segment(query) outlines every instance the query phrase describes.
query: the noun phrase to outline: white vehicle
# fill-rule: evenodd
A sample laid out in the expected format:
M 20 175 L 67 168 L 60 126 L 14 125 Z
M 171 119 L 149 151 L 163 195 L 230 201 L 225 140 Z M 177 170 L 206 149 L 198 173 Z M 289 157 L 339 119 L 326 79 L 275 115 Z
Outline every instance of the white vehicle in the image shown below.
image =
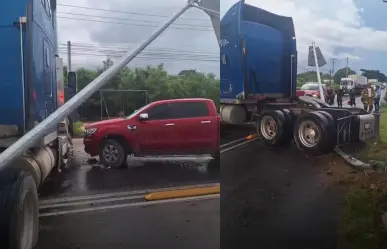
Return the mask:
M 340 81 L 340 87 L 344 92 L 345 93 L 350 93 L 348 92 L 352 89 L 355 89 L 357 93 L 359 93 L 363 90 L 362 89 L 366 87 L 367 83 L 367 77 L 360 75 L 348 75 L 348 77 L 346 78 L 342 78 Z

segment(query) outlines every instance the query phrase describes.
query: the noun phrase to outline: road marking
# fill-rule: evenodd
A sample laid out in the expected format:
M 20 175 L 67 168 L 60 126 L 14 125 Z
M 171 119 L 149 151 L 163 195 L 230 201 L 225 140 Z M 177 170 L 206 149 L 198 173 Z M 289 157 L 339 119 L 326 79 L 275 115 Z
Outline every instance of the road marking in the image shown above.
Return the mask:
M 249 135 L 241 138 L 230 142 L 225 144 L 222 144 L 220 147 L 220 149 L 224 148 L 237 143 L 240 143 L 246 140 L 250 140 L 255 138 L 258 136 L 255 134 L 251 134 Z
M 148 189 L 132 191 L 118 192 L 106 193 L 102 194 L 98 194 L 83 196 L 69 197 L 59 198 L 55 198 L 40 200 L 39 203 L 41 205 L 45 205 L 59 203 L 68 202 L 81 201 L 97 199 L 113 197 L 136 195 L 144 195 L 148 194 L 152 192 L 158 192 L 172 190 L 177 190 L 193 188 L 206 187 L 216 186 L 220 183 L 210 183 L 208 184 L 201 184 L 191 185 L 172 187 L 164 188 Z
M 220 151 L 220 154 L 224 153 L 228 151 L 232 150 L 244 145 L 254 141 L 258 139 L 256 136 L 255 138 L 253 138 L 244 142 L 236 144 L 236 145 L 226 148 Z
M 182 198 L 195 196 L 199 196 L 215 194 L 219 194 L 220 192 L 220 185 L 215 186 L 207 187 L 206 187 L 177 190 L 173 190 L 158 192 L 152 192 L 145 196 L 145 199 L 149 201 L 161 200 L 177 198 Z
M 133 200 L 138 199 L 143 199 L 144 197 L 144 195 L 137 195 L 133 196 L 115 197 L 110 198 L 100 199 L 87 200 L 87 201 L 72 202 L 58 203 L 41 205 L 40 204 L 39 209 L 46 209 L 53 208 L 68 207 L 75 206 L 88 205 L 100 203 L 112 202 L 117 201 Z
M 107 206 L 87 208 L 73 210 L 61 211 L 56 211 L 44 213 L 43 213 L 38 216 L 43 217 L 56 216 L 68 214 L 72 214 L 90 212 L 106 211 L 114 209 L 122 208 L 135 207 L 140 207 L 156 205 L 162 204 L 173 203 L 179 203 L 193 201 L 199 201 L 206 200 L 215 199 L 220 197 L 220 194 L 214 194 L 216 195 L 211 195 L 191 197 L 175 199 L 171 199 L 154 201 L 146 201 L 134 203 L 130 203 L 113 205 Z

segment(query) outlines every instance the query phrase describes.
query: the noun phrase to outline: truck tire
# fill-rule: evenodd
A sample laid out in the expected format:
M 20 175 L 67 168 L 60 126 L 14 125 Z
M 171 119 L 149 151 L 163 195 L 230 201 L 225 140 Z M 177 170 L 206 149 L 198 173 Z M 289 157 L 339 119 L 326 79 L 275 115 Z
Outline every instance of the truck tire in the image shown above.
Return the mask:
M 31 249 L 35 247 L 38 239 L 39 226 L 38 199 L 36 185 L 32 176 L 27 172 L 23 170 L 11 169 L 7 169 L 0 173 L 0 248 L 15 249 Z
M 329 126 L 329 132 L 327 132 L 326 136 L 330 138 L 329 139 L 330 143 L 329 148 L 332 148 L 336 146 L 337 142 L 337 135 L 336 133 L 337 125 L 336 121 L 333 116 L 329 113 L 325 111 L 316 111 L 316 113 L 320 113 L 327 119 Z
M 302 115 L 296 120 L 294 130 L 294 140 L 298 148 L 306 154 L 309 155 L 320 155 L 324 153 L 333 148 L 331 138 L 329 135 L 331 130 L 330 125 L 327 119 L 323 114 L 316 112 L 311 112 Z
M 118 140 L 114 139 L 106 139 L 103 143 L 100 150 L 99 155 L 100 160 L 104 166 L 114 168 L 118 168 L 122 167 L 126 164 L 127 154 L 125 150 L 123 145 Z
M 266 145 L 271 146 L 277 146 L 283 144 L 286 140 L 286 129 L 285 131 L 286 119 L 285 114 L 279 110 L 268 111 L 263 113 L 258 117 L 256 125 L 257 132 L 258 136 Z

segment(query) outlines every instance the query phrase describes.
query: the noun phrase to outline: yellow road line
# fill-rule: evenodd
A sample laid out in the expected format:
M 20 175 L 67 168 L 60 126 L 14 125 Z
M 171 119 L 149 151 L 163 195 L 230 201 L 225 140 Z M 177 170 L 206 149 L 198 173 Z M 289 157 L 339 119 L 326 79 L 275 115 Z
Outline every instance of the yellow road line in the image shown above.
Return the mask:
M 144 197 L 147 201 L 163 200 L 167 199 L 180 198 L 205 195 L 218 194 L 220 193 L 220 185 L 215 185 L 217 186 L 204 187 L 185 189 L 173 190 L 156 192 L 150 193 Z

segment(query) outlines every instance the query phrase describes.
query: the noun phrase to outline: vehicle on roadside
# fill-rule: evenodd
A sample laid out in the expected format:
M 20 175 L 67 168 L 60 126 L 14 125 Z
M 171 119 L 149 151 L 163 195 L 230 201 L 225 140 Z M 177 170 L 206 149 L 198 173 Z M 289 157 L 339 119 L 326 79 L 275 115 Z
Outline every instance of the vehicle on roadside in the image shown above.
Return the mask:
M 346 78 L 342 78 L 340 81 L 340 88 L 345 92 L 343 93 L 348 94 L 351 89 L 355 89 L 355 91 L 356 95 L 360 95 L 361 91 L 366 88 L 367 84 L 367 77 L 360 75 L 355 74 L 353 75 L 348 75 L 348 77 Z
M 210 154 L 214 159 L 218 159 L 219 155 L 220 137 L 220 122 L 215 103 L 211 99 L 197 98 L 187 98 L 183 99 L 175 99 L 156 101 L 149 104 L 137 110 L 128 117 L 106 120 L 88 124 L 85 127 L 84 140 L 85 152 L 93 157 L 98 156 L 103 165 L 116 168 L 124 166 L 128 155 L 137 157 L 154 156 L 187 155 Z
M 280 16 L 248 4 L 241 0 L 234 4 L 226 13 L 221 20 L 220 27 L 220 73 L 220 114 L 222 123 L 233 125 L 244 124 L 255 120 L 258 136 L 267 146 L 277 146 L 294 140 L 300 150 L 307 154 L 316 155 L 328 152 L 337 146 L 359 140 L 366 140 L 375 137 L 375 117 L 359 108 L 337 108 L 331 107 L 324 101 L 312 96 L 300 96 L 296 89 L 297 81 L 297 55 L 296 36 L 292 17 Z M 352 81 L 356 81 L 360 87 L 364 81 L 363 77 L 349 77 Z M 312 52 L 309 57 L 314 58 Z
M 319 87 L 318 83 L 305 83 L 304 86 L 303 84 L 299 90 L 297 90 L 297 96 L 307 96 L 315 98 L 320 99 L 320 94 Z M 324 97 L 323 95 L 325 101 L 328 102 L 327 95 L 328 97 L 326 84 L 322 84 L 324 95 Z

